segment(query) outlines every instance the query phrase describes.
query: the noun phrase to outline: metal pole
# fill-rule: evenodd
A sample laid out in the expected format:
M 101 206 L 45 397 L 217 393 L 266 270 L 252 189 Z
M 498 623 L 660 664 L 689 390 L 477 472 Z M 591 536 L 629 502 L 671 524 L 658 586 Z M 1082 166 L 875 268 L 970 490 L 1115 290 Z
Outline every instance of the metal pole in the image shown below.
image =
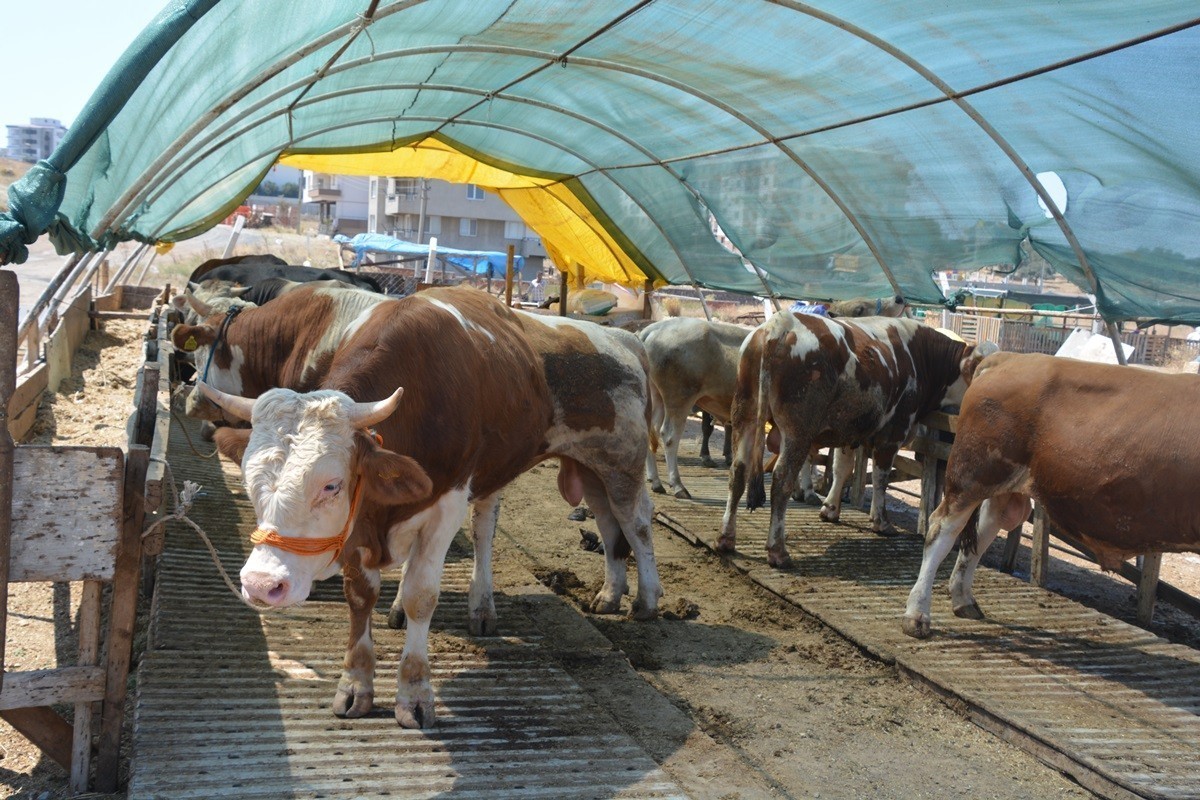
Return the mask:
M 511 244 L 507 245 L 506 268 L 506 280 L 505 289 L 506 305 L 512 307 L 513 284 L 515 259 L 515 246 Z
M 425 283 L 429 284 L 433 284 L 433 270 L 436 258 L 437 248 L 437 237 L 431 237 L 429 241 L 429 248 L 426 265 L 425 278 Z
M 705 315 L 707 321 L 712 322 L 712 315 L 704 294 L 699 284 L 693 282 L 693 286 L 697 292 L 699 298 L 702 305 L 702 309 Z
M 110 293 L 117 284 L 126 277 L 140 259 L 150 245 L 145 243 L 141 243 L 130 257 L 126 261 L 121 268 L 116 271 L 103 290 L 104 295 Z
M 1116 323 L 1112 321 L 1106 321 L 1109 337 L 1113 343 L 1118 364 L 1123 365 L 1127 365 L 1127 361 Z
M 305 179 L 303 170 L 301 171 L 298 183 L 298 190 L 296 206 L 296 233 L 301 234 L 301 227 L 302 209 Z
M 49 283 L 39 298 L 29 310 L 25 319 L 21 321 L 17 334 L 17 342 L 24 341 L 30 329 L 35 326 L 36 322 L 42 311 L 46 308 L 54 294 L 66 279 L 79 267 L 80 263 L 86 264 L 95 254 L 91 253 L 82 254 L 76 253 L 70 257 L 56 276 Z
M 229 238 L 223 253 L 222 258 L 228 258 L 231 256 L 239 235 L 245 224 L 246 218 L 239 214 L 235 218 Z
M 158 253 L 157 247 L 151 255 L 151 257 L 139 275 L 135 285 L 141 286 L 151 266 L 157 257 Z
M 419 244 L 422 240 L 424 232 L 428 194 L 428 184 L 426 179 L 421 178 L 421 199 L 419 209 L 419 214 L 416 240 Z

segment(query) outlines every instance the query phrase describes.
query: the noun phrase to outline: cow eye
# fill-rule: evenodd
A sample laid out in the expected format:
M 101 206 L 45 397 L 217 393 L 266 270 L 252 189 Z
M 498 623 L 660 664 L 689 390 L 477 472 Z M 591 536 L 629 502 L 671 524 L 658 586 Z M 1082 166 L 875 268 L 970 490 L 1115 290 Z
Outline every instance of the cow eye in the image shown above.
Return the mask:
M 328 495 L 336 495 L 340 490 L 342 486 L 342 481 L 338 480 L 336 481 L 332 481 L 326 484 L 323 489 L 323 494 Z

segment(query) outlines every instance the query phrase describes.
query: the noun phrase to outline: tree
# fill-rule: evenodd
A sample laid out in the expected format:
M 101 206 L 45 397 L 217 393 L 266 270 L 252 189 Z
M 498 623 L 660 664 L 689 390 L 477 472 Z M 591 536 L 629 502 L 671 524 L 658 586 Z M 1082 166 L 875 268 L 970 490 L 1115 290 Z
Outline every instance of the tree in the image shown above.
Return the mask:
M 293 182 L 287 182 L 283 184 L 281 192 L 283 197 L 295 199 L 299 196 L 299 187 L 297 183 Z
M 256 189 L 254 194 L 266 196 L 276 196 L 280 195 L 280 188 L 275 182 L 268 180 L 264 180 Z

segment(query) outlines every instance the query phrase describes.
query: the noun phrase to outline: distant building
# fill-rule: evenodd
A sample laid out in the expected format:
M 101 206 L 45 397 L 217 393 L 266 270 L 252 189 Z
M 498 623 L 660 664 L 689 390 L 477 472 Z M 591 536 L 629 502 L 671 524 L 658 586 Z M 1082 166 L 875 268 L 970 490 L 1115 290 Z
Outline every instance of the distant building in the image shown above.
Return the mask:
M 440 246 L 460 249 L 504 252 L 511 243 L 516 254 L 525 257 L 527 274 L 539 271 L 546 256 L 541 240 L 503 200 L 478 186 L 415 178 L 373 176 L 369 178 L 304 171 L 303 195 L 305 203 L 317 203 L 320 207 L 320 230 L 325 233 L 339 233 L 349 236 L 364 232 L 381 233 L 412 242 L 425 243 L 435 236 Z
M 372 177 L 368 197 L 368 230 L 419 243 L 425 243 L 435 236 L 440 246 L 462 249 L 504 252 L 510 244 L 514 246 L 515 254 L 526 257 L 527 263 L 540 267 L 547 253 L 539 236 L 527 226 L 520 216 L 497 195 L 472 184 L 454 184 L 443 181 L 401 177 Z
M 57 119 L 43 118 L 31 118 L 28 125 L 7 125 L 8 144 L 6 157 L 32 163 L 49 157 L 67 132 L 67 128 Z

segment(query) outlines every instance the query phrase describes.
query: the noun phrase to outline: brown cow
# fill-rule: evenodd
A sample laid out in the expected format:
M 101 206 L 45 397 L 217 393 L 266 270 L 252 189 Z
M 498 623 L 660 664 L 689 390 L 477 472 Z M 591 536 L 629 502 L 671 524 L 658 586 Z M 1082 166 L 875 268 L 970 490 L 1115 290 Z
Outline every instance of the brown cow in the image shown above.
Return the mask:
M 1027 518 L 1031 497 L 1036 498 L 1051 521 L 1092 549 L 1104 569 L 1115 570 L 1126 557 L 1149 552 L 1200 552 L 1200 507 L 1193 498 L 1200 481 L 1200 465 L 1193 452 L 1200 435 L 1200 376 L 1170 374 L 1032 354 L 997 353 L 979 364 L 964 398 L 954 444 L 947 465 L 944 498 L 931 516 L 920 573 L 909 597 L 903 623 L 904 632 L 921 639 L 929 635 L 932 586 L 937 569 L 977 507 L 980 511 L 975 540 L 962 547 L 949 583 L 954 615 L 978 620 L 984 616 L 971 592 L 975 567 L 1001 527 L 1009 531 Z
M 357 718 L 372 709 L 374 660 L 369 618 L 379 594 L 379 570 L 404 562 L 401 590 L 408 629 L 398 675 L 395 717 L 405 728 L 430 725 L 434 710 L 427 651 L 428 626 L 436 604 L 445 554 L 473 499 L 494 497 L 521 472 L 550 457 L 560 460 L 559 489 L 570 504 L 586 499 L 605 540 L 606 553 L 634 553 L 639 574 L 634 617 L 655 617 L 661 592 L 651 540 L 651 503 L 641 477 L 649 436 L 646 368 L 625 344 L 593 324 L 518 314 L 485 294 L 471 289 L 438 289 L 377 306 L 334 353 L 320 390 L 304 393 L 274 388 L 254 400 L 205 388 L 209 397 L 231 415 L 252 421 L 253 430 L 222 429 L 216 436 L 223 455 L 241 461 L 246 486 L 258 516 L 255 546 L 240 574 L 245 597 L 271 609 L 293 605 L 306 599 L 314 582 L 342 571 L 351 615 L 351 642 L 334 702 L 335 714 Z M 624 558 L 609 558 L 605 582 L 592 604 L 596 612 L 615 613 L 627 588 Z M 374 425 L 381 443 L 364 432 Z M 355 402 L 352 398 L 380 398 L 377 402 Z M 401 391 L 409 398 L 397 412 Z
M 731 552 L 736 546 L 736 507 L 748 485 L 747 506 L 752 510 L 765 503 L 762 463 L 765 423 L 770 422 L 783 439 L 780 454 L 773 471 L 768 560 L 776 568 L 791 565 L 785 544 L 784 513 L 797 475 L 813 446 L 842 448 L 833 461 L 834 481 L 821 515 L 826 521 L 837 521 L 840 514 L 841 493 L 852 466 L 851 449 L 861 446 L 870 447 L 873 463 L 872 529 L 883 536 L 893 532 L 886 516 L 885 491 L 892 460 L 918 420 L 943 405 L 958 403 L 966 386 L 961 374 L 971 371 L 981 356 L 971 348 L 913 320 L 875 317 L 851 321 L 781 311 L 759 326 L 743 345 L 733 406 L 734 462 L 730 474 L 727 504 L 717 549 Z

